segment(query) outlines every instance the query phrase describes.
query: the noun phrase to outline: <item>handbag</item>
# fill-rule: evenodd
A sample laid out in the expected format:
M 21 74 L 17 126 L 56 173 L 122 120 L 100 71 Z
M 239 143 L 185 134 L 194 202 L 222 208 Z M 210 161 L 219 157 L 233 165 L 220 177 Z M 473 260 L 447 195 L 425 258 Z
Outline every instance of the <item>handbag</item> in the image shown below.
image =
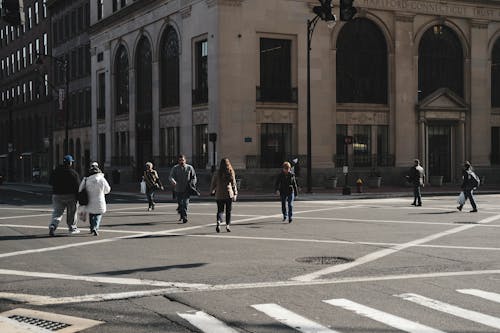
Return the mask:
M 88 204 L 88 194 L 86 188 L 86 177 L 85 179 L 85 184 L 83 189 L 82 190 L 78 192 L 77 199 L 78 203 L 83 206 Z
M 457 199 L 457 203 L 462 206 L 465 204 L 465 195 L 463 191 L 461 191 Z

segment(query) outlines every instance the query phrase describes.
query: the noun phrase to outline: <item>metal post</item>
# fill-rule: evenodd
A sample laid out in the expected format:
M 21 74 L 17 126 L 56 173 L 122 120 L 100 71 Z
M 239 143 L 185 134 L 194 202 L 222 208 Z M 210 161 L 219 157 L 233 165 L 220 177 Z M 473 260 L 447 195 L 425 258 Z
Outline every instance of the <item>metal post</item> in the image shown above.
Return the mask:
M 319 18 L 319 16 L 317 16 L 311 20 L 307 20 L 307 117 L 306 115 L 307 121 L 307 193 L 312 193 L 312 141 L 311 110 L 311 100 L 310 65 L 310 60 L 311 42 L 314 29 Z

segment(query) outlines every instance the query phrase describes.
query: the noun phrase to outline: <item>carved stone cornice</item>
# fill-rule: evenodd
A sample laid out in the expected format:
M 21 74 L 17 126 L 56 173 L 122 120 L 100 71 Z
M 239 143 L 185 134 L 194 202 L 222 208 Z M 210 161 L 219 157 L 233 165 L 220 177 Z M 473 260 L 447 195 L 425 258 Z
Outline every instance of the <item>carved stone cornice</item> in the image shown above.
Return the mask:
M 482 29 L 487 29 L 489 24 L 489 22 L 488 21 L 480 20 L 471 20 L 471 28 Z
M 192 7 L 193 6 L 189 5 L 180 10 L 180 12 L 182 19 L 185 19 L 191 16 L 192 8 Z

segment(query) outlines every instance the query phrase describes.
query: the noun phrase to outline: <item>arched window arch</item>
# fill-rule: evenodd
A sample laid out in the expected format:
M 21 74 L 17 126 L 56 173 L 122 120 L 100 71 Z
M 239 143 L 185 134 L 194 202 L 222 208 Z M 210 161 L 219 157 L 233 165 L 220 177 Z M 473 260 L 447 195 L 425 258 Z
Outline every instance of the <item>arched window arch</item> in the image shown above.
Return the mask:
M 129 66 L 128 53 L 125 47 L 121 45 L 118 50 L 115 57 L 115 76 L 116 98 L 116 114 L 127 114 L 129 111 Z
M 419 67 L 418 71 L 419 79 L 419 99 L 421 100 L 440 88 L 448 88 L 463 98 L 464 53 L 462 45 L 456 33 L 449 27 L 442 25 L 435 25 L 426 31 L 423 35 L 419 45 Z
M 170 26 L 168 26 L 162 37 L 160 48 L 161 83 L 161 101 L 162 107 L 170 107 L 179 105 L 179 40 L 176 32 L 174 28 Z
M 337 91 L 337 103 L 366 103 L 387 104 L 388 96 L 388 74 L 387 43 L 384 35 L 378 26 L 370 20 L 365 18 L 357 18 L 345 24 L 339 34 L 337 42 L 337 77 L 336 81 Z
M 491 107 L 500 107 L 500 38 L 498 38 L 495 43 L 493 49 L 491 59 Z
M 150 42 L 146 37 L 142 37 L 138 44 L 135 59 L 136 59 L 137 97 L 137 113 L 151 112 L 152 108 L 152 55 Z

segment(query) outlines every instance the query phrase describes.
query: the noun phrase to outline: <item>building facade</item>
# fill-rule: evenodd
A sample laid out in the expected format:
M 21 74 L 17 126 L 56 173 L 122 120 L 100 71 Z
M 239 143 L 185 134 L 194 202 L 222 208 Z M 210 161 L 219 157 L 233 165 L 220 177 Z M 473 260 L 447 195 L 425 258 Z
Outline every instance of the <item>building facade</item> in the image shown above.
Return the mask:
M 49 35 L 50 25 L 46 2 L 41 0 L 26 0 L 24 3 L 25 21 L 24 25 L 14 27 L 0 21 L 0 172 L 10 180 L 29 182 L 46 179 L 51 168 L 50 146 L 52 137 L 53 121 L 51 110 L 52 103 L 50 89 L 47 83 L 51 80 L 50 71 L 37 63 L 37 58 L 51 55 L 51 48 Z
M 111 167 L 139 174 L 145 161 L 152 160 L 164 167 L 176 162 L 174 157 L 181 151 L 199 168 L 208 169 L 215 159 L 227 155 L 242 174 L 278 168 L 283 160 L 298 157 L 304 167 L 306 153 L 307 65 L 306 20 L 313 18 L 312 8 L 318 2 L 310 0 L 177 0 L 100 1 L 91 1 L 92 105 L 92 157 Z M 475 1 L 355 0 L 358 15 L 350 22 L 338 22 L 331 30 L 323 21 L 318 23 L 313 37 L 311 55 L 312 153 L 314 184 L 319 185 L 346 163 L 359 174 L 378 173 L 389 176 L 387 182 L 401 183 L 401 174 L 419 157 L 430 176 L 442 177 L 445 182 L 458 181 L 463 160 L 469 160 L 491 181 L 495 181 L 500 157 L 500 2 L 491 0 Z M 209 142 L 209 133 L 217 134 L 216 143 Z M 345 137 L 353 137 L 353 144 L 345 145 Z
M 88 169 L 90 160 L 91 140 L 91 81 L 90 42 L 88 32 L 90 25 L 90 0 L 67 1 L 63 0 L 49 0 L 47 4 L 51 20 L 52 56 L 52 87 L 55 97 L 51 107 L 55 116 L 55 127 L 53 135 L 53 148 L 54 163 L 61 163 L 63 156 L 69 153 L 75 158 L 75 170 L 82 174 Z M 67 106 L 64 101 L 64 96 L 68 96 Z M 68 90 L 68 95 L 64 92 Z

